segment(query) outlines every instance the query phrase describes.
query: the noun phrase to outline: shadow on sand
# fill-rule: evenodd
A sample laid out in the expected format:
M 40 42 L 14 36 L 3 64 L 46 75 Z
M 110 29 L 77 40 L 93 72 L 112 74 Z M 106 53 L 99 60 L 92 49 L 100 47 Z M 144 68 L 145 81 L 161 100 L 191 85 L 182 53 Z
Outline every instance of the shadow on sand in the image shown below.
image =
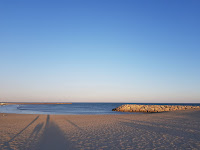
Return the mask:
M 200 140 L 199 132 L 198 131 L 191 128 L 191 125 L 190 128 L 187 128 L 181 124 L 177 125 L 177 124 L 172 125 L 164 123 L 153 122 L 143 121 L 137 121 L 129 119 L 122 118 L 118 118 L 126 121 L 119 121 L 120 124 L 123 125 L 139 129 L 150 131 L 154 132 L 159 133 L 165 134 L 177 137 L 181 137 L 186 139 L 188 140 L 192 140 L 190 139 L 196 140 L 196 139 Z M 186 121 L 183 122 L 183 123 L 184 124 Z M 179 124 L 181 122 L 180 120 Z M 189 122 L 188 123 L 189 125 Z
M 55 123 L 50 121 L 50 115 L 47 115 L 46 122 L 44 129 L 44 131 L 41 137 L 40 141 L 38 145 L 38 149 L 43 150 L 60 150 L 73 149 L 71 145 L 67 140 L 63 133 L 60 129 Z
M 15 135 L 8 141 L 3 144 L 0 148 L 1 149 L 12 150 L 12 148 L 10 146 L 10 141 L 11 143 L 14 139 L 15 141 L 16 136 L 17 137 L 30 126 L 39 118 L 39 114 L 33 121 L 31 121 L 28 125 Z
M 37 138 L 38 135 L 44 124 L 45 123 L 39 123 L 34 129 L 30 135 L 29 138 L 33 138 L 33 139 Z
M 77 125 L 71 121 L 70 120 L 66 120 L 67 122 L 76 128 L 80 130 L 84 130 L 81 128 Z

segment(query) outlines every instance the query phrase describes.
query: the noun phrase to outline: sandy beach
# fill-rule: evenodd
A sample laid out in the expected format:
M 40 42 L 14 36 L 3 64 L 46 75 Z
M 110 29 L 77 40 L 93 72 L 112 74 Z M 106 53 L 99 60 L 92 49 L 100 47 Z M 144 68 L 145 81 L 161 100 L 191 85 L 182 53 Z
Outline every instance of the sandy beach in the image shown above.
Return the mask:
M 19 149 L 21 150 L 26 149 L 37 150 L 82 149 L 155 149 L 200 149 L 200 109 L 194 110 L 178 111 L 163 113 L 140 114 L 120 115 L 38 115 L 0 114 L 0 149 L 4 150 Z

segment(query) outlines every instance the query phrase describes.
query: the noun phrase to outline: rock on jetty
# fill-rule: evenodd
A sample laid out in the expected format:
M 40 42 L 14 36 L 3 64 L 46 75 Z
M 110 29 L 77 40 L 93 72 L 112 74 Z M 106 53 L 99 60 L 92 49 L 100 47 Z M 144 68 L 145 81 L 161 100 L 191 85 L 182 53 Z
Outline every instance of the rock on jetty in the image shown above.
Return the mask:
M 199 109 L 200 107 L 200 106 L 190 106 L 174 105 L 143 105 L 129 104 L 125 104 L 127 105 L 123 105 L 113 109 L 111 110 L 113 111 L 130 112 L 146 112 L 150 113 L 157 112 L 162 112 L 173 111 L 178 110 L 195 109 Z

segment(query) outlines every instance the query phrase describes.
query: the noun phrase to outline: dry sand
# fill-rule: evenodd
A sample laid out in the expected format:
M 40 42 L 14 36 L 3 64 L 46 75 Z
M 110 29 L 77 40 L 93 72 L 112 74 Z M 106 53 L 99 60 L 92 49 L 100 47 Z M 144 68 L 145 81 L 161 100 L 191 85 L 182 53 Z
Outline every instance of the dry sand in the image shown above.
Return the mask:
M 0 114 L 0 149 L 17 149 L 21 150 L 26 149 L 35 150 L 39 149 L 43 150 L 76 149 L 150 149 L 200 149 L 200 110 L 179 111 L 163 113 L 141 114 L 119 115 L 27 115 L 5 114 Z

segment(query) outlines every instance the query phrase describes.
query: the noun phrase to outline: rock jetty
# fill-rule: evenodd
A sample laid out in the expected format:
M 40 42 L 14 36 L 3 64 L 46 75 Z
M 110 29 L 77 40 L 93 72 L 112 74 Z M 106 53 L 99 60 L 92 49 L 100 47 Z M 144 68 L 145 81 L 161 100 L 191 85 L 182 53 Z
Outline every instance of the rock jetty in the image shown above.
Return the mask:
M 191 106 L 175 105 L 145 105 L 129 104 L 125 104 L 127 105 L 123 105 L 113 109 L 111 110 L 113 111 L 130 112 L 145 112 L 149 113 L 160 112 L 164 112 L 171 111 L 180 110 L 195 109 L 199 109 L 200 107 L 200 106 Z

